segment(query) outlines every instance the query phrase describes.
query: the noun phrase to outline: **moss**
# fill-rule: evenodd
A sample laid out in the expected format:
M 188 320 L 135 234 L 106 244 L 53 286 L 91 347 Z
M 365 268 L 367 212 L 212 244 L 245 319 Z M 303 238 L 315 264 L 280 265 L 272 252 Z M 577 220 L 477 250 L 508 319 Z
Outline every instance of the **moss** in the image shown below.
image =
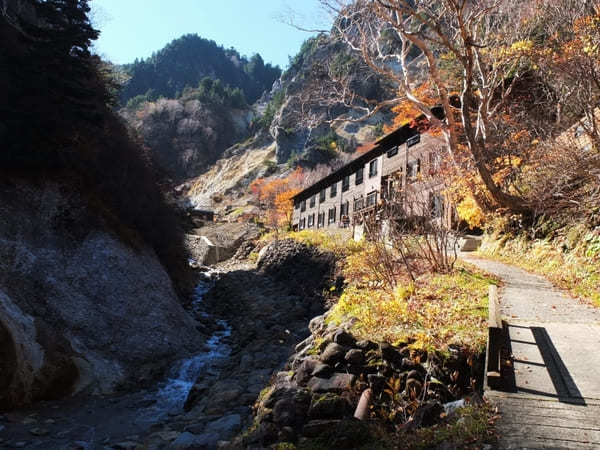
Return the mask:
M 402 438 L 406 449 L 425 449 L 436 448 L 442 445 L 452 448 L 480 448 L 486 444 L 493 447 L 497 444 L 496 439 L 490 425 L 493 421 L 493 412 L 489 405 L 475 406 L 470 405 L 458 410 L 449 420 L 431 427 L 417 429 L 414 433 L 408 434 Z

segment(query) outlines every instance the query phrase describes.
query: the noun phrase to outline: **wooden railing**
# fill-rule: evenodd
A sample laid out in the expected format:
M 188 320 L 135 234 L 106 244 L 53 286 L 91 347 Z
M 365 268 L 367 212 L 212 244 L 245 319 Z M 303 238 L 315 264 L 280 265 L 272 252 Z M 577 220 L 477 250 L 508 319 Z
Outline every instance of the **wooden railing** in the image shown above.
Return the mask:
M 484 388 L 496 388 L 501 381 L 501 363 L 502 351 L 506 341 L 506 338 L 501 317 L 498 295 L 497 286 L 489 285 L 489 307 L 488 330 L 488 336 L 486 354 Z

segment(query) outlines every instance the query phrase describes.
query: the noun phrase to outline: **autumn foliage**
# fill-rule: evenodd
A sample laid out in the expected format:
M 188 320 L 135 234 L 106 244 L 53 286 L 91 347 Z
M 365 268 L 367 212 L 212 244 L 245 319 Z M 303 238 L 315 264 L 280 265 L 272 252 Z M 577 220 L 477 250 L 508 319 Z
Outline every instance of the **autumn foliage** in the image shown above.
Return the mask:
M 250 186 L 251 191 L 258 201 L 265 223 L 269 226 L 276 229 L 282 228 L 287 229 L 291 228 L 293 208 L 293 198 L 300 190 L 305 175 L 300 167 L 284 178 L 260 178 L 253 181 Z

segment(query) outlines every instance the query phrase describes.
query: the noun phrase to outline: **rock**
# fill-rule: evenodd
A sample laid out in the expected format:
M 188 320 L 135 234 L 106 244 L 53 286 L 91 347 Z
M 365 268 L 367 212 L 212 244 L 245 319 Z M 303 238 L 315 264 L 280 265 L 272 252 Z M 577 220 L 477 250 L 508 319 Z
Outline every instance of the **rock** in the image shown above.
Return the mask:
M 351 349 L 346 353 L 344 358 L 348 363 L 352 364 L 359 365 L 363 364 L 365 359 L 364 354 L 362 350 L 355 349 Z
M 139 443 L 131 441 L 124 441 L 111 445 L 111 448 L 117 450 L 136 450 L 141 448 L 142 447 Z
M 273 422 L 281 426 L 291 426 L 295 425 L 298 421 L 299 417 L 299 412 L 295 400 L 292 398 L 285 398 L 278 401 L 275 405 L 272 412 L 273 418 Z
M 320 360 L 324 363 L 332 366 L 339 362 L 343 361 L 347 350 L 346 348 L 336 343 L 330 343 L 323 352 L 320 356 Z
M 445 414 L 449 416 L 453 414 L 459 409 L 464 407 L 466 403 L 464 399 L 459 399 L 459 400 L 447 403 L 444 404 L 443 407 Z
M 415 379 L 421 381 L 422 381 L 422 376 L 420 372 L 416 370 L 412 369 L 414 370 L 410 370 L 407 374 L 407 379 Z
M 240 430 L 241 426 L 241 416 L 238 414 L 231 414 L 223 417 L 206 425 L 204 432 L 206 434 L 219 434 L 221 438 L 229 437 L 234 433 Z
M 355 375 L 343 373 L 334 373 L 329 379 L 325 379 L 314 377 L 310 379 L 307 386 L 314 392 L 341 392 L 350 389 L 356 378 Z
M 401 371 L 420 370 L 424 370 L 420 365 L 409 358 L 408 357 L 404 357 L 401 361 Z
M 294 442 L 296 439 L 296 433 L 292 427 L 286 426 L 287 427 L 282 427 L 278 435 L 278 441 L 281 442 Z
M 333 339 L 333 341 L 341 346 L 352 347 L 356 344 L 356 341 L 354 337 L 346 331 L 344 330 L 339 330 L 334 334 Z
M 322 395 L 313 395 L 311 404 L 308 413 L 309 419 L 340 419 L 351 415 L 352 411 L 352 405 L 344 398 L 332 393 L 327 393 Z
M 381 351 L 381 355 L 383 359 L 392 363 L 399 363 L 402 361 L 402 357 L 398 351 L 392 346 L 386 343 L 382 343 L 380 346 Z
M 318 334 L 325 329 L 325 322 L 324 317 L 323 315 L 319 315 L 310 320 L 308 327 L 312 335 L 316 335 Z
M 177 450 L 198 449 L 208 449 L 215 448 L 216 444 L 219 439 L 219 435 L 216 433 L 208 433 L 200 435 L 195 435 L 188 432 L 183 432 L 172 443 L 169 448 Z
M 378 348 L 376 344 L 370 341 L 366 340 L 361 340 L 356 342 L 355 347 L 365 351 L 366 351 Z
M 49 430 L 42 428 L 34 428 L 29 430 L 30 434 L 34 435 L 35 436 L 46 436 L 51 433 L 50 432 Z
M 410 427 L 412 429 L 423 426 L 427 427 L 431 426 L 440 421 L 440 415 L 443 413 L 444 409 L 440 403 L 436 402 L 427 402 L 418 406 L 414 414 L 413 415 Z
M 202 344 L 202 336 L 197 332 L 195 322 L 182 306 L 169 276 L 152 249 L 139 240 L 134 248 L 127 234 L 117 234 L 104 217 L 89 206 L 89 200 L 70 186 L 47 181 L 31 184 L 19 181 L 11 185 L 4 185 L 0 193 L 1 216 L 0 225 L 0 271 L 3 275 L 0 285 L 0 335 L 7 335 L 17 354 L 9 349 L 0 349 L 0 353 L 10 355 L 8 379 L 13 381 L 0 388 L 0 402 L 5 407 L 17 406 L 40 398 L 55 398 L 72 393 L 81 372 L 73 358 L 78 357 L 85 360 L 89 366 L 93 388 L 100 393 L 111 393 L 119 386 L 134 384 L 143 373 L 165 368 L 174 360 L 187 357 Z
M 320 363 L 315 366 L 313 371 L 312 372 L 312 376 L 320 378 L 328 378 L 331 374 L 333 372 L 333 368 L 330 366 L 326 364 Z
M 297 383 L 301 384 L 305 384 L 310 378 L 313 374 L 314 369 L 321 363 L 315 358 L 307 358 L 301 363 L 296 372 L 296 379 Z
M 341 421 L 339 420 L 312 420 L 305 424 L 302 430 L 302 435 L 311 438 L 316 437 L 330 430 L 335 428 Z

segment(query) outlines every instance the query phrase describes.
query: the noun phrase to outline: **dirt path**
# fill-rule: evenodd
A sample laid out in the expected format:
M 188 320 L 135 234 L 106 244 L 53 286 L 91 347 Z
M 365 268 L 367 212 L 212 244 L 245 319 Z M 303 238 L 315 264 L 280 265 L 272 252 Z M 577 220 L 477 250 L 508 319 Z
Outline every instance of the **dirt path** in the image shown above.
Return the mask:
M 485 395 L 497 405 L 502 416 L 497 425 L 501 437 L 500 446 L 504 449 L 531 448 L 600 448 L 600 351 L 600 309 L 585 304 L 557 290 L 544 278 L 503 263 L 463 255 L 463 259 L 502 278 L 505 284 L 500 294 L 501 311 L 508 328 L 507 352 L 502 373 L 505 386 L 500 390 L 488 390 Z

